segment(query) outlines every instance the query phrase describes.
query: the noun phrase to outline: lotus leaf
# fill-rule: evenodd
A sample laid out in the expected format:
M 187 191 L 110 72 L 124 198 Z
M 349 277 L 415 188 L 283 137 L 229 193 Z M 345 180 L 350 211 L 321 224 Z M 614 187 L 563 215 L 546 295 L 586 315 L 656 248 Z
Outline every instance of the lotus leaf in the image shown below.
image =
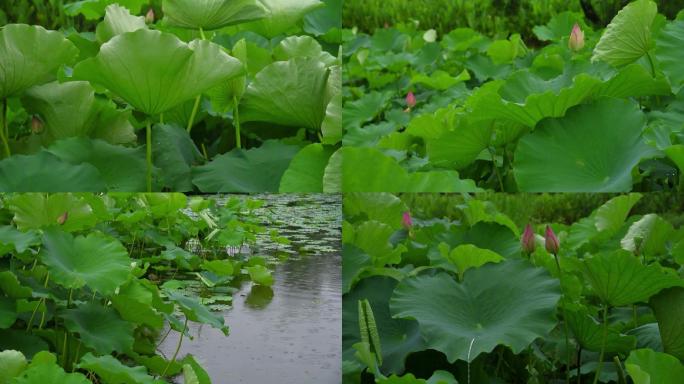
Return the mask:
M 46 192 L 86 191 L 97 192 L 103 191 L 107 188 L 98 170 L 90 164 L 72 165 L 47 152 L 42 151 L 34 155 L 27 156 L 19 155 L 0 161 L 0 192 L 33 192 L 37 191 Z
M 15 300 L 2 296 L 0 296 L 0 329 L 5 329 L 9 328 L 13 325 L 17 318 L 16 305 Z
M 111 355 L 95 357 L 92 353 L 88 353 L 80 359 L 79 367 L 95 373 L 106 382 L 126 384 L 156 384 L 154 378 L 148 375 L 145 367 L 129 367 L 123 364 Z
M 241 29 L 253 31 L 265 37 L 272 38 L 294 29 L 302 20 L 306 14 L 324 5 L 320 0 L 260 0 L 266 9 L 268 16 L 262 19 L 240 25 Z
M 42 384 L 46 383 L 75 384 L 88 384 L 92 383 L 81 373 L 66 373 L 60 366 L 56 364 L 56 357 L 52 354 L 46 351 L 41 351 L 34 356 L 30 364 L 22 374 L 14 379 L 11 383 L 18 384 Z
M 309 145 L 301 150 L 292 160 L 287 169 L 283 174 L 280 183 L 279 192 L 315 192 L 323 190 L 323 179 L 330 157 L 334 151 L 333 147 L 317 143 Z
M 111 4 L 116 3 L 126 8 L 135 14 L 139 12 L 143 4 L 147 4 L 148 0 L 82 0 L 64 4 L 65 13 L 71 16 L 76 16 L 81 14 L 88 20 L 98 19 L 105 15 L 106 7 Z
M 28 364 L 25 357 L 21 352 L 13 350 L 4 350 L 0 352 L 0 372 L 3 372 L 3 376 L 0 379 L 0 384 L 9 384 L 11 380 L 25 370 Z
M 260 1 L 254 0 L 164 0 L 162 4 L 165 20 L 169 25 L 187 28 L 210 30 L 221 28 L 226 26 L 245 22 L 260 19 L 268 15 L 267 11 Z
M 24 231 L 31 229 L 42 229 L 59 225 L 58 218 L 67 211 L 68 217 L 60 226 L 62 230 L 70 232 L 91 228 L 96 224 L 97 218 L 93 211 L 91 206 L 84 199 L 72 194 L 58 194 L 48 195 L 36 193 L 28 193 L 24 194 L 17 194 L 10 199 L 8 205 L 9 209 L 14 215 L 13 219 L 18 229 Z
M 140 17 L 131 15 L 128 9 L 120 6 L 117 4 L 113 4 L 106 7 L 104 20 L 97 26 L 96 33 L 97 39 L 100 43 L 104 43 L 115 36 L 127 32 L 131 32 L 139 29 L 146 28 L 145 18 L 141 16 Z
M 20 253 L 26 251 L 31 245 L 35 245 L 39 243 L 39 238 L 36 232 L 31 230 L 25 232 L 19 231 L 12 226 L 0 226 L 0 252 L 5 253 L 13 249 Z
M 132 349 L 134 341 L 134 324 L 127 322 L 120 317 L 116 310 L 110 307 L 104 307 L 96 303 L 86 303 L 72 309 L 67 309 L 58 315 L 64 320 L 65 327 L 71 332 L 77 333 L 85 346 L 100 354 L 108 354 L 114 352 L 126 353 Z
M 177 304 L 185 315 L 189 320 L 208 324 L 217 329 L 219 329 L 226 335 L 228 335 L 229 331 L 228 327 L 224 325 L 224 319 L 221 315 L 212 313 L 204 306 L 199 303 L 196 299 L 188 297 L 176 292 L 168 291 L 166 294 L 170 300 Z
M 273 283 L 273 277 L 269 269 L 264 266 L 260 265 L 256 265 L 254 266 L 249 266 L 245 268 L 249 274 L 250 278 L 254 283 L 266 286 L 271 286 Z
M 622 248 L 631 252 L 649 256 L 655 256 L 665 251 L 665 245 L 673 236 L 674 229 L 670 223 L 655 214 L 647 214 L 631 225 L 626 235 L 621 241 Z M 637 239 L 641 242 L 637 248 Z
M 602 326 L 594 318 L 584 311 L 580 310 L 567 310 L 563 313 L 567 316 L 566 320 L 570 329 L 578 341 L 582 348 L 592 351 L 600 351 L 603 346 L 605 352 L 612 353 L 627 352 L 635 348 L 637 340 L 636 337 L 621 334 L 615 330 L 609 328 L 604 337 Z
M 680 89 L 684 86 L 684 73 L 681 64 L 684 59 L 684 55 L 680 48 L 684 42 L 684 20 L 676 20 L 667 24 L 660 32 L 658 36 L 655 51 L 656 57 L 661 69 L 669 78 L 673 93 L 678 93 Z
M 625 363 L 625 368 L 635 384 L 678 384 L 684 376 L 684 365 L 676 358 L 665 353 L 658 352 L 648 349 L 639 349 L 631 352 Z
M 465 245 L 460 245 L 450 251 L 450 252 L 445 258 L 456 267 L 459 275 L 459 279 L 462 280 L 466 270 L 479 267 L 487 263 L 497 263 L 503 261 L 504 258 L 491 250 L 479 248 L 471 244 L 463 244 Z
M 674 356 L 681 360 L 684 359 L 684 324 L 682 321 L 684 314 L 684 288 L 678 287 L 673 287 L 662 291 L 651 298 L 650 305 L 654 310 L 657 321 L 664 352 Z

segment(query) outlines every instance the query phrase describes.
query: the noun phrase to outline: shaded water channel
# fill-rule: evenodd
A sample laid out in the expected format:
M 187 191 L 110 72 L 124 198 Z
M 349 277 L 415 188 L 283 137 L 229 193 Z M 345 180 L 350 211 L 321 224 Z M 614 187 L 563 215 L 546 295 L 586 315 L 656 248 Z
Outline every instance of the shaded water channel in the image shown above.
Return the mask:
M 241 284 L 233 295 L 232 306 L 224 306 L 222 312 L 226 323 L 230 328 L 230 334 L 227 338 L 219 330 L 189 322 L 193 340 L 184 338 L 178 359 L 188 353 L 193 354 L 206 370 L 215 384 L 247 383 L 252 384 L 304 384 L 308 383 L 338 384 L 341 380 L 341 198 L 336 195 L 313 194 L 299 195 L 282 195 L 271 194 L 246 197 L 264 200 L 265 204 L 255 214 L 269 218 L 263 222 L 293 242 L 284 248 L 270 243 L 266 234 L 257 241 L 256 250 L 260 256 L 285 251 L 290 256 L 277 264 L 273 272 L 274 284 L 270 289 L 247 282 Z M 168 357 L 172 356 L 177 344 L 179 335 L 174 331 L 159 348 Z

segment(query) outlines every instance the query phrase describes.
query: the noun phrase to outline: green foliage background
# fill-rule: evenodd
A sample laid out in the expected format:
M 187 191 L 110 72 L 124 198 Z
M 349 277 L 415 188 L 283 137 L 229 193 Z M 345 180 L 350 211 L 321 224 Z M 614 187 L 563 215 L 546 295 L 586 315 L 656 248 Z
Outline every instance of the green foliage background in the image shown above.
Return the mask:
M 343 27 L 357 27 L 362 31 L 371 32 L 376 28 L 414 20 L 418 21 L 421 29 L 435 29 L 442 34 L 459 27 L 470 27 L 488 36 L 506 36 L 512 32 L 519 32 L 526 38 L 533 38 L 532 27 L 546 23 L 555 14 L 564 11 L 583 11 L 589 20 L 600 26 L 605 26 L 613 17 L 630 0 L 454 0 L 345 0 L 343 12 Z M 657 0 L 659 11 L 672 19 L 684 5 L 684 0 Z

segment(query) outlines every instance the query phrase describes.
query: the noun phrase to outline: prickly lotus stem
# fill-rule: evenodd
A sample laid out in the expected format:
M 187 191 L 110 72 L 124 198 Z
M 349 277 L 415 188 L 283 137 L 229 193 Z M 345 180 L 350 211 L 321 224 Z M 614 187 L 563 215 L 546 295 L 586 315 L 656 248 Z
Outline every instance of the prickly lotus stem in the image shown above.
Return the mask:
M 559 251 L 559 241 L 557 237 L 553 231 L 547 224 L 545 234 L 545 247 L 548 252 L 554 255 L 557 255 Z
M 536 247 L 535 239 L 535 235 L 531 225 L 527 224 L 521 238 L 521 247 L 524 254 L 528 256 L 534 252 Z
M 573 51 L 576 52 L 580 50 L 584 47 L 585 43 L 584 38 L 584 33 L 581 29 L 579 25 L 575 23 L 572 29 L 568 43 L 569 48 Z

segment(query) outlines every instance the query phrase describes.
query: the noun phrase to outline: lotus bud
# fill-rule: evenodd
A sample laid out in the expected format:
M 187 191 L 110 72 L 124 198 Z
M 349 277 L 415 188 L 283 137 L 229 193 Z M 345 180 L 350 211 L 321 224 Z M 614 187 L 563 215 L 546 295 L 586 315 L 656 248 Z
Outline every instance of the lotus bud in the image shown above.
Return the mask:
M 33 115 L 31 119 L 31 130 L 33 134 L 39 134 L 43 132 L 44 128 L 44 124 L 42 120 L 36 115 Z
M 67 221 L 68 217 L 68 213 L 66 210 L 64 213 L 60 215 L 57 219 L 57 223 L 60 225 L 62 225 Z
M 150 8 L 146 14 L 145 17 L 145 21 L 147 24 L 151 24 L 154 23 L 155 19 L 155 14 L 153 8 Z
M 529 255 L 533 253 L 536 247 L 535 240 L 535 235 L 531 225 L 527 224 L 521 238 L 521 247 L 524 254 Z
M 585 43 L 584 38 L 584 34 L 579 25 L 575 23 L 572 29 L 569 40 L 568 45 L 571 50 L 575 52 L 579 51 L 584 47 Z
M 411 91 L 407 93 L 406 99 L 406 103 L 409 109 L 413 108 L 416 104 L 416 99 L 414 94 Z
M 548 252 L 554 255 L 557 255 L 559 251 L 559 241 L 557 237 L 553 231 L 550 226 L 547 225 L 545 235 L 545 247 Z
M 402 225 L 408 230 L 410 230 L 412 228 L 413 222 L 412 224 L 412 219 L 410 214 L 411 213 L 407 211 L 403 213 L 402 218 Z

